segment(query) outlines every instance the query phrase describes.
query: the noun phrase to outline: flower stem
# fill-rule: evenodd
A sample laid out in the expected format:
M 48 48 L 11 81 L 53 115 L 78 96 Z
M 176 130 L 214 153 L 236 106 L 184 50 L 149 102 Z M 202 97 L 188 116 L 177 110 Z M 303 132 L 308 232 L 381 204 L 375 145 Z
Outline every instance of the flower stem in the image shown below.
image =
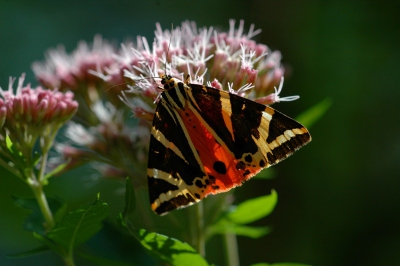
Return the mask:
M 205 248 L 205 240 L 204 219 L 204 214 L 203 203 L 201 200 L 200 202 L 194 205 L 193 207 L 195 211 L 196 212 L 194 216 L 196 220 L 195 219 L 194 223 L 196 227 L 195 239 L 196 243 L 195 244 L 195 248 L 199 253 L 201 256 L 205 257 L 206 253 Z
M 75 266 L 74 260 L 72 256 L 65 256 L 64 258 L 63 256 L 64 264 L 67 266 Z
M 43 190 L 43 185 L 36 180 L 37 179 L 32 179 L 31 182 L 28 182 L 32 190 L 39 205 L 41 211 L 43 215 L 46 222 L 46 226 L 44 226 L 48 229 L 52 228 L 55 224 L 54 220 L 53 215 L 49 207 L 45 194 Z
M 225 265 L 235 266 L 239 266 L 239 257 L 238 250 L 237 239 L 235 234 L 226 232 L 224 235 L 225 249 L 226 260 L 227 264 Z

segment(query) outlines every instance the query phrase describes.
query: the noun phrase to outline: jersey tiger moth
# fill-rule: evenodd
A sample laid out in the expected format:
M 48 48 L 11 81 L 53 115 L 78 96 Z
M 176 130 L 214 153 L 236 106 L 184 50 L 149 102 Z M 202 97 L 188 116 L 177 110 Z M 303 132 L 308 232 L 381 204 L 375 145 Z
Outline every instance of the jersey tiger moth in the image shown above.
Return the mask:
M 152 126 L 147 170 L 150 202 L 152 210 L 159 215 L 165 214 L 172 210 L 182 208 L 200 201 L 208 195 L 227 191 L 234 187 L 239 186 L 263 169 L 277 163 L 286 158 L 299 148 L 311 141 L 311 137 L 307 129 L 299 123 L 272 108 L 228 92 L 210 87 L 190 83 L 188 78 L 183 82 L 168 75 L 163 75 L 161 82 L 164 87 L 160 100 L 156 108 Z

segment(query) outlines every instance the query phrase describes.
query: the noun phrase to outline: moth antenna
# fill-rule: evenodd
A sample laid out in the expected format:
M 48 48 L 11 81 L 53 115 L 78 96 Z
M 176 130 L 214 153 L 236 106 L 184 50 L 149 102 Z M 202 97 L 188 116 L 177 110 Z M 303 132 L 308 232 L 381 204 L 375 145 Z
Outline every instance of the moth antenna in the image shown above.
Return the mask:
M 106 92 L 113 88 L 118 86 L 130 84 L 126 82 L 118 84 L 117 84 L 110 87 L 105 90 L 105 92 Z
M 190 76 L 188 73 L 184 82 L 184 83 L 189 84 L 190 82 Z

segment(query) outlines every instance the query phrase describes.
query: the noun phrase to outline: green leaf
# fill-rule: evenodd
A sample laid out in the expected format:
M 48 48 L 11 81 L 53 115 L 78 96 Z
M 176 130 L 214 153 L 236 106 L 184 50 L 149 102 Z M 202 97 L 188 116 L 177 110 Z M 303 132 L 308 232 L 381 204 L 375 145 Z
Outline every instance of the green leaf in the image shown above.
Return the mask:
M 32 158 L 33 160 L 32 167 L 38 164 L 40 160 L 41 156 L 41 154 L 40 154 L 36 151 L 34 151 L 33 158 Z
M 95 256 L 93 255 L 80 252 L 76 253 L 81 257 L 85 259 L 94 263 L 99 266 L 111 266 L 109 265 L 116 266 L 135 266 L 135 264 L 118 261 L 113 260 L 98 256 L 98 255 Z
M 68 255 L 67 250 L 60 246 L 56 243 L 47 237 L 38 233 L 34 232 L 33 231 L 33 236 L 44 244 L 50 249 L 59 254 L 64 257 L 67 253 Z
M 139 240 L 142 245 L 154 255 L 160 259 L 172 265 L 178 266 L 183 265 L 200 266 L 209 265 L 205 259 L 192 247 L 188 244 L 167 236 L 152 232 L 149 232 L 144 229 L 140 229 L 135 231 L 134 233 Z
M 45 220 L 36 199 L 28 199 L 20 198 L 13 196 L 13 199 L 17 206 L 30 210 L 31 214 L 26 218 L 23 224 L 23 228 L 28 231 L 34 231 L 42 235 L 46 234 L 46 230 L 43 225 Z M 57 211 L 62 207 L 62 203 L 57 200 L 53 198 L 47 198 L 47 201 L 51 210 L 53 213 Z
M 14 154 L 14 152 L 16 151 L 15 144 L 14 146 L 8 134 L 6 136 L 6 146 L 9 151 Z
M 11 258 L 23 258 L 28 257 L 42 253 L 49 250 L 49 247 L 45 246 L 41 246 L 28 251 L 12 254 L 7 255 L 6 257 Z
M 328 99 L 330 98 L 325 98 L 325 99 L 308 109 L 298 116 L 297 116 L 296 120 L 298 121 L 308 128 L 310 127 L 322 117 L 330 107 L 332 104 L 332 100 Z
M 255 239 L 262 237 L 271 232 L 271 230 L 270 228 L 266 226 L 262 227 L 247 226 L 241 225 L 237 225 L 232 228 L 232 230 L 229 228 L 228 227 L 228 232 L 231 230 L 231 232 L 237 234 L 235 235 L 239 235 L 249 237 Z
M 135 194 L 132 182 L 130 178 L 128 176 L 126 179 L 125 204 L 125 206 L 123 211 L 121 215 L 122 220 L 121 220 L 124 224 L 125 227 L 126 218 L 127 219 L 129 215 L 133 213 L 136 207 L 136 201 Z
M 22 162 L 25 162 L 25 158 L 22 156 L 22 152 L 18 150 L 16 145 L 12 142 L 11 138 L 7 135 L 6 136 L 6 145 L 8 150 L 14 157 L 16 159 Z
M 293 263 L 276 263 L 272 264 L 264 263 L 258 263 L 250 265 L 253 266 L 312 266 L 307 264 Z
M 247 200 L 244 202 L 238 205 L 236 209 L 232 212 L 228 214 L 227 218 L 234 223 L 239 224 L 245 224 L 253 222 L 262 218 L 270 214 L 273 210 L 277 202 L 277 194 L 273 189 L 270 195 L 263 196 L 256 198 Z
M 227 221 L 225 222 L 221 222 L 216 225 L 209 228 L 211 234 L 216 234 L 214 233 L 221 234 L 230 233 L 243 236 L 249 237 L 255 239 L 259 238 L 266 235 L 266 234 L 270 233 L 271 229 L 270 228 L 266 226 L 262 227 L 258 227 L 232 224 L 232 223 Z
M 26 167 L 26 157 L 25 159 L 21 151 L 18 150 L 15 144 L 14 144 L 9 136 L 10 135 L 6 135 L 6 144 L 7 148 L 14 158 L 16 162 L 20 165 L 24 165 L 22 166 Z
M 267 168 L 269 169 L 264 169 L 252 178 L 255 179 L 271 179 L 275 178 L 276 174 L 276 170 L 273 168 Z
M 56 223 L 57 223 L 62 220 L 65 215 L 67 211 L 67 204 L 65 203 L 63 204 L 54 212 L 53 211 L 54 217 L 54 219 Z
M 97 197 L 96 201 L 92 204 L 81 207 L 69 213 L 52 229 L 48 232 L 47 237 L 49 239 L 66 250 L 70 254 L 74 248 L 85 242 L 89 239 L 102 228 L 102 222 L 108 215 L 109 211 L 109 207 L 106 203 L 99 201 L 99 197 Z
M 209 265 L 203 257 L 192 247 L 188 244 L 173 238 L 153 232 L 149 232 L 144 229 L 134 229 L 128 221 L 128 216 L 134 212 L 136 205 L 135 195 L 131 180 L 127 177 L 126 182 L 125 205 L 123 212 L 118 215 L 118 222 L 128 229 L 129 232 L 136 238 L 137 238 L 143 247 L 156 257 L 172 265 L 189 265 L 198 266 Z
M 54 169 L 45 175 L 44 178 L 46 180 L 56 175 L 61 172 L 67 167 L 70 162 L 70 160 L 68 160 L 68 161 L 64 163 L 59 165 Z

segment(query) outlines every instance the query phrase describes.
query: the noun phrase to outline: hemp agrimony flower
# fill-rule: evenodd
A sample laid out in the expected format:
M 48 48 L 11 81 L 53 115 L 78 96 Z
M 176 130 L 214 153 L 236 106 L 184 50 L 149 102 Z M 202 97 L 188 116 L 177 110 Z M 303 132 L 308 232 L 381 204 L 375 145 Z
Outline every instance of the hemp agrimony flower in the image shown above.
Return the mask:
M 235 29 L 235 21 L 231 19 L 229 32 L 222 32 L 209 28 L 198 28 L 194 22 L 183 22 L 181 26 L 170 30 L 162 30 L 158 23 L 154 41 L 151 47 L 145 37 L 138 38 L 137 44 L 124 45 L 122 51 L 115 59 L 120 62 L 121 69 L 125 70 L 125 76 L 135 82 L 134 86 L 129 86 L 130 90 L 123 92 L 123 99 L 138 117 L 148 118 L 147 113 L 142 111 L 151 109 L 143 106 L 151 106 L 159 93 L 160 80 L 156 78 L 165 73 L 183 79 L 186 74 L 191 75 L 191 83 L 203 84 L 206 80 L 207 85 L 220 89 L 225 89 L 237 94 L 254 100 L 269 95 L 268 100 L 259 100 L 267 104 L 272 104 L 278 101 L 291 100 L 295 98 L 280 98 L 276 96 L 281 92 L 284 70 L 280 63 L 281 55 L 277 50 L 273 52 L 265 45 L 256 43 L 252 38 L 260 32 L 251 25 L 249 32 L 244 35 L 244 22 L 240 21 L 239 28 Z M 275 89 L 278 85 L 280 89 L 278 93 Z M 103 78 L 109 77 L 102 72 Z M 143 99 L 140 104 L 137 98 Z M 118 73 L 115 69 L 112 73 Z
M 78 108 L 78 103 L 73 100 L 73 93 L 69 92 L 63 93 L 56 90 L 46 90 L 41 87 L 31 88 L 29 84 L 25 86 L 23 84 L 25 75 L 23 74 L 19 79 L 17 87 L 14 93 L 13 84 L 16 79 L 10 78 L 8 90 L 0 90 L 3 100 L 0 101 L 0 119 L 2 126 L 0 133 L 1 147 L 1 154 L 5 157 L 12 161 L 12 157 L 5 146 L 6 134 L 25 159 L 27 165 L 34 163 L 34 146 L 39 139 L 41 151 L 47 153 L 50 148 L 59 129 L 74 115 Z M 20 171 L 23 165 L 18 165 Z M 21 164 L 21 162 L 14 162 L 14 164 Z M 23 170 L 20 174 L 24 175 Z
M 17 87 L 14 91 L 13 84 L 16 79 L 10 78 L 8 90 L 0 90 L 0 94 L 2 98 L 0 101 L 0 120 L 2 126 L 0 130 L 0 164 L 9 170 L 28 184 L 34 195 L 45 220 L 44 227 L 47 230 L 52 228 L 55 224 L 52 212 L 49 207 L 43 188 L 47 183 L 49 177 L 46 173 L 48 155 L 58 131 L 76 112 L 78 108 L 78 103 L 73 100 L 73 92 L 68 92 L 62 93 L 56 89 L 52 90 L 46 90 L 41 87 L 31 88 L 30 84 L 23 86 L 25 75 L 21 74 Z M 39 141 L 40 152 L 35 150 L 35 146 Z
M 278 96 L 282 88 L 284 69 L 280 64 L 281 54 L 277 51 L 271 51 L 266 45 L 255 42 L 252 38 L 260 32 L 251 25 L 247 34 L 244 30 L 244 22 L 240 21 L 239 27 L 235 28 L 235 21 L 230 19 L 230 29 L 226 32 L 216 30 L 212 27 L 208 28 L 198 28 L 194 22 L 186 21 L 172 30 L 164 30 L 156 23 L 154 43 L 149 43 L 146 38 L 138 36 L 135 43 L 124 43 L 119 50 L 97 35 L 92 44 L 81 42 L 71 54 L 67 54 L 63 48 L 53 49 L 48 52 L 46 61 L 33 63 L 33 68 L 38 80 L 43 84 L 49 86 L 59 86 L 64 90 L 70 89 L 75 92 L 75 97 L 80 105 L 74 124 L 70 124 L 66 132 L 69 140 L 67 144 L 57 145 L 57 149 L 65 159 L 69 158 L 70 168 L 81 164 L 79 160 L 87 162 L 101 162 L 111 168 L 103 172 L 128 174 L 137 176 L 138 171 L 144 175 L 149 133 L 157 98 L 160 93 L 160 75 L 167 73 L 184 80 L 186 74 L 190 74 L 192 83 L 203 84 L 228 91 L 266 104 L 272 104 L 278 101 L 289 100 L 295 98 L 282 98 Z M 126 115 L 129 108 L 136 118 L 140 118 L 139 122 L 129 123 L 133 120 Z M 113 150 L 119 150 L 114 155 Z

